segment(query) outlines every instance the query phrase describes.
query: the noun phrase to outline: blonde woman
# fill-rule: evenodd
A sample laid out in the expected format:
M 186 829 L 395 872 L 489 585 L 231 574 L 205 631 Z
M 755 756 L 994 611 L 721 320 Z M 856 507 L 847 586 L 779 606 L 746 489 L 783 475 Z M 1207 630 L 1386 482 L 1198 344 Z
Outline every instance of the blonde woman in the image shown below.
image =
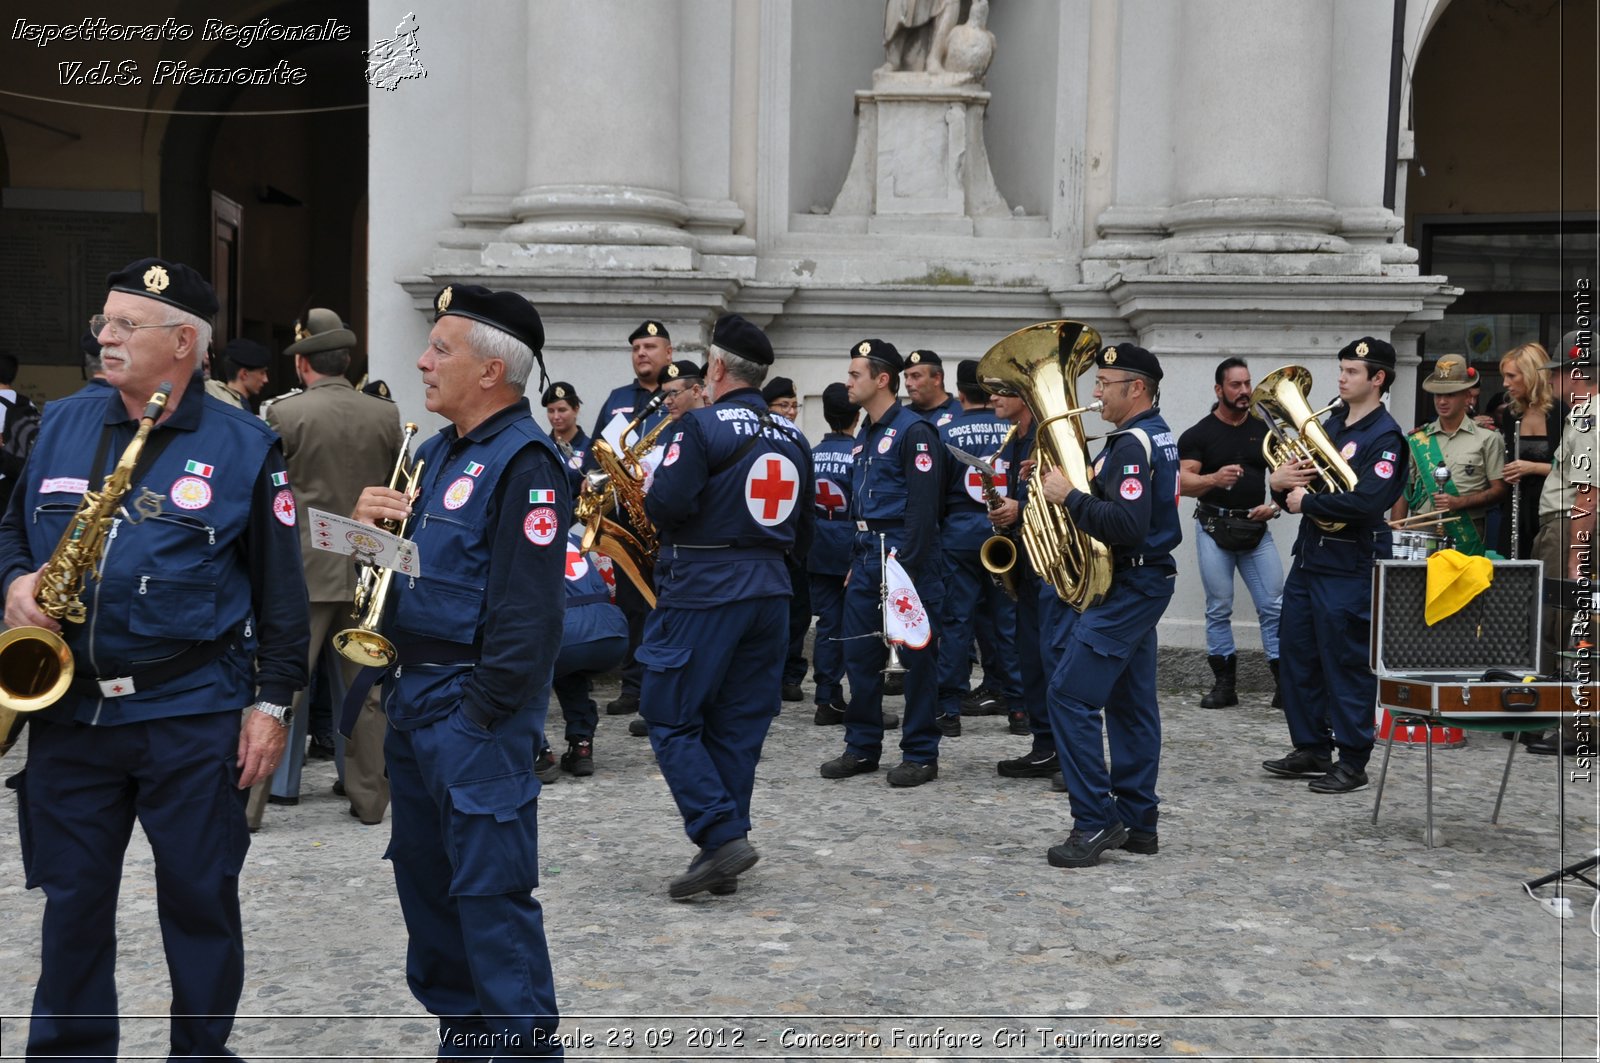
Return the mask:
M 1518 558 L 1531 558 L 1532 543 L 1537 527 L 1537 505 L 1542 484 L 1550 472 L 1552 454 L 1562 415 L 1542 368 L 1549 357 L 1539 343 L 1526 343 L 1512 349 L 1502 356 L 1499 366 L 1508 400 L 1496 413 L 1497 426 L 1505 437 L 1504 479 L 1513 488 L 1502 506 L 1498 551 L 1510 557 L 1513 504 L 1520 508 Z

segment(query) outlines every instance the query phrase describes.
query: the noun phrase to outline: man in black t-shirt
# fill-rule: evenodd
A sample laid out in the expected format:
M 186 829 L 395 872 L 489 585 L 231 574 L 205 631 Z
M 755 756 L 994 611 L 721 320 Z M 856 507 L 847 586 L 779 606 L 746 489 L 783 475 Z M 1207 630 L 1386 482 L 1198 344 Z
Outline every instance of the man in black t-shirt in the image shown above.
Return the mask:
M 1232 356 L 1219 364 L 1215 372 L 1217 402 L 1207 416 L 1183 433 L 1178 441 L 1181 495 L 1196 497 L 1196 547 L 1206 598 L 1208 662 L 1215 676 L 1214 687 L 1200 700 L 1203 708 L 1236 706 L 1237 655 L 1231 627 L 1235 570 L 1243 578 L 1258 615 L 1263 645 L 1276 682 L 1278 674 L 1278 622 L 1284 578 L 1281 561 L 1265 522 L 1278 517 L 1280 509 L 1265 496 L 1266 463 L 1262 448 L 1267 426 L 1249 410 L 1252 385 L 1249 369 L 1243 360 Z M 1272 705 L 1282 707 L 1281 697 L 1275 689 Z

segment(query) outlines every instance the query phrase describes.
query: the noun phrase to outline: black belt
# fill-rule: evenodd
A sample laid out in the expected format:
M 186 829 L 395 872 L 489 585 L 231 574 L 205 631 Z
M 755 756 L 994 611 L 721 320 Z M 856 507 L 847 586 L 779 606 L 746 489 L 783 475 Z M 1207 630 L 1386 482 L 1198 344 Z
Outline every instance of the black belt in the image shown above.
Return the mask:
M 75 675 L 69 687 L 73 692 L 86 697 L 117 696 L 151 690 L 215 661 L 231 650 L 242 648 L 241 639 L 243 629 L 242 625 L 214 640 L 197 644 L 171 657 L 136 668 L 125 674 L 113 676 L 91 676 L 80 673 Z M 117 691 L 117 684 L 127 684 L 127 691 Z
M 589 594 L 570 597 L 565 601 L 568 608 L 582 605 L 606 603 L 611 603 L 611 595 L 607 592 L 598 592 Z
M 395 648 L 397 661 L 402 665 L 447 664 L 476 664 L 481 657 L 482 649 L 480 645 L 455 642 L 442 639 L 423 637 L 405 637 L 396 635 L 392 637 Z
M 1241 518 L 1248 518 L 1252 510 L 1248 508 L 1242 509 L 1233 509 L 1216 506 L 1201 502 L 1196 502 L 1196 516 L 1215 516 Z

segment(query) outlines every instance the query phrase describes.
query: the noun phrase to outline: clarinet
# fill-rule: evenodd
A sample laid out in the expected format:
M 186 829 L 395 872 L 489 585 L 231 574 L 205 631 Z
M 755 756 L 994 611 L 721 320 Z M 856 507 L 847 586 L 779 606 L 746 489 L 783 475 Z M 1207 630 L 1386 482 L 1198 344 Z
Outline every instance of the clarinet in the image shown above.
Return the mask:
M 1512 485 L 1511 510 L 1510 555 L 1512 560 L 1520 560 L 1520 531 L 1523 483 L 1519 476 L 1518 482 Z M 1514 461 L 1520 461 L 1523 416 L 1519 414 L 1514 423 L 1514 436 L 1513 451 Z

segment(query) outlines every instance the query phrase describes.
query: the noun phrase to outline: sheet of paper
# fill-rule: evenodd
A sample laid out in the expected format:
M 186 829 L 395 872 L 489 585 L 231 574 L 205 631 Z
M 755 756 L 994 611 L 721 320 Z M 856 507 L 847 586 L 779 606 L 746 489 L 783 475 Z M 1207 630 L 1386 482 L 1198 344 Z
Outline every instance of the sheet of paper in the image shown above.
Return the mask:
M 409 576 L 420 576 L 420 557 L 413 542 L 346 517 L 311 508 L 308 512 L 312 545 L 316 548 L 353 556 L 359 561 L 393 570 Z

